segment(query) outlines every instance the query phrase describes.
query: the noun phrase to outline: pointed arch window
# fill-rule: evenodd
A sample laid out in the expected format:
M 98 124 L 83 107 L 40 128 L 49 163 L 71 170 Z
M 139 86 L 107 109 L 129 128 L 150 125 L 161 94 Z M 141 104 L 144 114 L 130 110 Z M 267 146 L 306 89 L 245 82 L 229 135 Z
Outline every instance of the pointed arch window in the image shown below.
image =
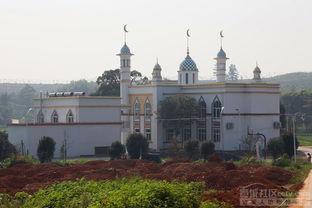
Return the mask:
M 222 105 L 218 97 L 216 96 L 213 101 L 212 106 L 212 114 L 213 118 L 220 118 L 221 111 Z
M 140 114 L 141 108 L 140 103 L 138 99 L 136 99 L 134 106 L 134 120 L 136 121 L 140 121 Z
M 56 110 L 54 110 L 51 116 L 51 122 L 54 123 L 58 123 L 58 112 L 57 114 Z
M 146 98 L 145 106 L 145 110 L 144 114 L 145 112 L 144 116 L 145 114 L 145 119 L 146 121 L 150 121 L 151 119 L 152 111 L 152 107 L 149 100 L 147 99 Z
M 66 122 L 69 123 L 74 123 L 74 116 L 71 110 L 69 110 L 66 116 Z
M 44 115 L 42 111 L 41 110 L 38 112 L 37 119 L 37 123 L 41 124 L 44 123 Z
M 206 118 L 206 111 L 207 113 L 206 103 L 203 98 L 204 97 L 200 97 L 199 102 L 199 117 L 202 118 Z
M 193 84 L 195 84 L 195 74 L 194 73 L 192 74 Z

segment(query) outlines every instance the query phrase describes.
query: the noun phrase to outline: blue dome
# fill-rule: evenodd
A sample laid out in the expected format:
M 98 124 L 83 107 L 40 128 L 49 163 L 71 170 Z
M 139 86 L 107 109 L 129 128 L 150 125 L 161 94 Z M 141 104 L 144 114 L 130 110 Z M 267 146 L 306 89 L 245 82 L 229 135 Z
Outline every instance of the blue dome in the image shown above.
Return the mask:
M 180 65 L 180 70 L 183 71 L 198 71 L 196 64 L 189 55 L 187 55 L 183 62 Z
M 221 48 L 217 55 L 217 58 L 226 58 L 226 54 L 222 48 Z
M 120 54 L 123 55 L 132 55 L 129 48 L 126 44 L 126 42 L 122 48 L 121 47 Z

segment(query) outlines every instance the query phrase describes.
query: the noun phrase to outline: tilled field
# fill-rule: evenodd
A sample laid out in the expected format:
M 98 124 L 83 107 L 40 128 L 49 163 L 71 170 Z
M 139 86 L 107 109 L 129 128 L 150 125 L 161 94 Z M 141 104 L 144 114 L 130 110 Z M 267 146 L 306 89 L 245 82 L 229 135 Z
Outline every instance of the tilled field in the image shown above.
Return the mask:
M 60 166 L 56 164 L 41 164 L 37 165 L 27 164 L 17 164 L 9 168 L 0 170 L 0 192 L 5 193 L 14 194 L 21 191 L 33 193 L 42 188 L 54 183 L 67 180 L 73 180 L 81 178 L 85 178 L 91 180 L 109 180 L 119 178 L 137 176 L 150 179 L 155 179 L 172 181 L 174 180 L 191 182 L 192 181 L 205 183 L 207 190 L 213 189 L 218 191 L 213 193 L 208 192 L 204 195 L 203 200 L 212 199 L 216 199 L 227 202 L 239 208 L 239 188 L 243 186 L 252 185 L 256 187 L 277 189 L 283 191 L 288 184 L 293 175 L 291 172 L 276 167 L 254 166 L 242 166 L 238 167 L 231 163 L 193 163 L 186 161 L 172 161 L 161 164 L 157 164 L 152 162 L 137 160 L 116 160 L 114 161 L 93 161 L 82 164 L 78 164 L 67 166 Z

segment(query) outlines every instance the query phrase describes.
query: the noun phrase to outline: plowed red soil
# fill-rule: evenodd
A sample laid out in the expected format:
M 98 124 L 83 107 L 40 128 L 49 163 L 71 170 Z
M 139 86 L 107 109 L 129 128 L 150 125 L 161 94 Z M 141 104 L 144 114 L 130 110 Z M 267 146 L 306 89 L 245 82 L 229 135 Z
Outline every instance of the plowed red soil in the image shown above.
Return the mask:
M 42 188 L 54 183 L 67 180 L 74 180 L 80 178 L 84 178 L 92 180 L 107 180 L 125 177 L 138 176 L 150 179 L 158 179 L 171 181 L 176 180 L 189 182 L 193 181 L 205 183 L 207 190 L 214 189 L 219 191 L 213 194 L 205 194 L 202 200 L 214 198 L 229 203 L 239 208 L 239 187 L 246 186 L 252 184 L 260 184 L 265 187 L 280 190 L 284 190 L 283 186 L 288 184 L 293 175 L 291 172 L 275 167 L 251 166 L 242 166 L 238 167 L 231 163 L 216 163 L 212 162 L 204 163 L 193 163 L 186 161 L 172 161 L 162 164 L 157 164 L 152 162 L 137 160 L 116 160 L 114 161 L 93 161 L 82 164 L 78 164 L 67 166 L 60 166 L 56 164 L 40 164 L 36 165 L 30 164 L 17 164 L 9 168 L 0 170 L 0 192 L 12 194 L 22 191 L 33 193 Z

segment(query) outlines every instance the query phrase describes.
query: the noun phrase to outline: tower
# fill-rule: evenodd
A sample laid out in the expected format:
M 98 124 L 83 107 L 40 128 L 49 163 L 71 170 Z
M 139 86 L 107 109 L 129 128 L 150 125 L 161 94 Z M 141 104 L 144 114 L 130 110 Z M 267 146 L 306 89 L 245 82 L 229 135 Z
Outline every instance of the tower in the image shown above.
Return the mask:
M 193 60 L 190 56 L 189 47 L 189 39 L 190 35 L 189 34 L 189 30 L 187 30 L 187 55 L 180 65 L 178 73 L 178 83 L 184 85 L 196 84 L 198 81 L 198 69 L 195 62 Z
M 162 79 L 161 71 L 162 69 L 158 62 L 158 58 L 157 61 L 153 69 L 152 76 L 152 82 L 154 82 L 161 81 Z
M 226 57 L 226 53 L 224 51 L 222 47 L 222 40 L 224 36 L 223 35 L 223 31 L 220 31 L 220 43 L 221 47 L 219 52 L 218 53 L 216 58 L 215 59 L 217 63 L 216 64 L 216 81 L 219 82 L 225 82 L 226 74 L 226 62 L 228 58 Z
M 129 48 L 126 43 L 126 33 L 128 32 L 126 29 L 126 24 L 124 27 L 124 44 L 122 48 L 121 49 L 119 54 L 116 55 L 120 57 L 120 86 L 121 108 L 121 120 L 123 124 L 123 127 L 121 133 L 121 143 L 124 144 L 126 143 L 126 140 L 130 131 L 129 106 L 130 105 L 129 100 L 129 89 L 131 80 L 130 76 L 131 70 L 131 56 L 135 54 L 131 53 Z
M 131 79 L 130 80 L 131 66 L 131 56 L 135 54 L 133 54 L 131 53 L 129 48 L 125 42 L 122 48 L 121 49 L 119 54 L 116 55 L 120 57 L 120 88 L 121 104 L 124 105 L 128 105 L 129 103 L 129 95 L 128 97 L 129 91 L 129 87 Z
M 215 57 L 216 63 L 216 81 L 219 82 L 225 82 L 226 72 L 226 62 L 228 58 L 227 59 L 226 54 L 222 48 L 222 46 L 220 50 L 218 53 L 216 59 Z

